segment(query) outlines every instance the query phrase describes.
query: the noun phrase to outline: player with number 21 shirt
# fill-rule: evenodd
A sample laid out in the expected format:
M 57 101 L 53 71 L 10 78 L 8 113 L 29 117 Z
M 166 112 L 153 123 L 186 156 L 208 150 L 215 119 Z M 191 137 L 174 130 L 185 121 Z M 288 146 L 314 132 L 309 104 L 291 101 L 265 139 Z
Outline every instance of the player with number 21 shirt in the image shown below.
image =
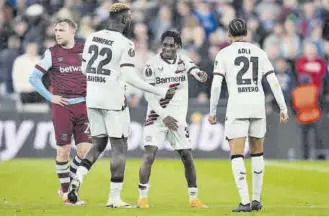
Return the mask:
M 212 86 L 210 104 L 210 114 L 208 119 L 211 124 L 216 124 L 216 112 L 218 101 L 220 95 L 222 79 L 225 78 L 227 84 L 229 95 L 225 123 L 225 134 L 230 146 L 233 175 L 241 198 L 241 202 L 237 208 L 232 210 L 234 212 L 249 212 L 253 210 L 259 210 L 263 207 L 260 200 L 263 178 L 264 163 L 263 154 L 263 143 L 266 131 L 265 97 L 262 85 L 263 78 L 266 78 L 269 84 L 280 109 L 280 122 L 285 122 L 288 120 L 287 107 L 279 84 L 272 65 L 264 51 L 258 47 L 244 40 L 247 34 L 247 26 L 245 21 L 240 19 L 233 19 L 228 26 L 228 34 L 232 43 L 217 54 L 214 65 L 214 76 Z M 246 171 L 244 163 L 244 149 L 245 141 L 248 136 L 251 153 L 253 176 L 252 205 L 250 202 L 246 177 Z

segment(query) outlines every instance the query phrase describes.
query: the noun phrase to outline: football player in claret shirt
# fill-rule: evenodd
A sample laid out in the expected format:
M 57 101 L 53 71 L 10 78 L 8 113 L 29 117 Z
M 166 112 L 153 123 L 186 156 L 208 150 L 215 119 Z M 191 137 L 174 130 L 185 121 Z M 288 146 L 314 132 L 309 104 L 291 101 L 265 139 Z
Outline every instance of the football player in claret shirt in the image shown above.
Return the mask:
M 81 68 L 82 54 L 84 46 L 80 43 L 76 42 L 74 38 L 77 27 L 76 23 L 69 19 L 61 19 L 56 22 L 54 31 L 57 43 L 56 45 L 46 50 L 31 75 L 29 80 L 38 93 L 51 102 L 51 106 L 57 146 L 56 165 L 56 169 L 61 187 L 58 193 L 64 200 L 66 204 L 71 204 L 67 198 L 68 189 L 70 182 L 74 176 L 82 158 L 90 148 L 91 142 L 88 117 L 87 115 L 85 98 L 86 94 L 86 78 L 82 73 Z M 42 82 L 42 78 L 46 73 L 50 73 L 51 83 L 53 89 L 52 93 L 47 90 Z M 77 149 L 77 154 L 69 165 L 68 164 L 71 147 L 71 139 L 73 135 Z M 76 205 L 83 205 L 84 201 L 77 201 Z

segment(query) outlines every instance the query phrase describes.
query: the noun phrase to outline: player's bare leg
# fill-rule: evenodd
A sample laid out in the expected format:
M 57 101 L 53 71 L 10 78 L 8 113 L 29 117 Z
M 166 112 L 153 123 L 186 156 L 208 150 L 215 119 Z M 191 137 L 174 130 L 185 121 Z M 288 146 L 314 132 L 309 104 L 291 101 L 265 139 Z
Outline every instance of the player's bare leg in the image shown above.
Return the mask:
M 149 186 L 149 180 L 151 172 L 151 170 L 158 148 L 157 146 L 145 146 L 144 152 L 143 159 L 139 172 L 139 176 L 140 184 L 138 185 L 139 191 L 139 198 L 137 202 L 137 206 L 140 208 L 149 208 L 148 199 L 147 201 Z
M 229 142 L 231 153 L 231 157 L 232 169 L 236 185 L 239 192 L 240 197 L 241 201 L 238 207 L 237 208 L 232 210 L 234 212 L 251 212 L 247 180 L 246 179 L 246 170 L 244 162 L 244 149 L 246 137 L 242 137 L 240 138 L 236 138 L 229 140 Z
M 178 150 L 178 152 L 180 156 L 185 169 L 185 177 L 187 182 L 190 204 L 192 208 L 207 208 L 207 206 L 203 204 L 202 203 L 198 198 L 198 190 L 196 180 L 196 171 L 194 162 L 191 149 L 180 149 L 182 150 Z
M 110 164 L 111 176 L 111 180 L 109 198 L 107 203 L 106 206 L 112 208 L 133 208 L 133 206 L 127 203 L 122 201 L 121 196 L 121 192 L 123 184 L 126 160 L 126 153 L 128 148 L 127 139 L 128 138 L 116 138 L 110 137 L 111 147 L 112 147 L 111 152 L 111 160 Z
M 92 136 L 92 141 L 93 145 L 85 155 L 79 166 L 75 177 L 72 181 L 69 187 L 69 191 L 68 198 L 71 203 L 77 203 L 78 199 L 79 192 L 80 186 L 83 182 L 84 178 L 87 174 L 92 166 L 96 161 L 100 155 L 105 149 L 107 145 L 108 141 L 108 139 L 107 135 L 101 135 L 97 136 Z
M 257 210 L 255 211 L 261 210 L 262 207 L 261 202 L 261 192 L 263 183 L 264 169 L 263 147 L 264 138 L 261 138 L 249 137 L 249 142 L 251 151 L 252 171 L 253 176 L 252 177 L 253 188 L 252 193 L 253 191 L 252 198 L 252 204 L 251 206 L 252 210 Z

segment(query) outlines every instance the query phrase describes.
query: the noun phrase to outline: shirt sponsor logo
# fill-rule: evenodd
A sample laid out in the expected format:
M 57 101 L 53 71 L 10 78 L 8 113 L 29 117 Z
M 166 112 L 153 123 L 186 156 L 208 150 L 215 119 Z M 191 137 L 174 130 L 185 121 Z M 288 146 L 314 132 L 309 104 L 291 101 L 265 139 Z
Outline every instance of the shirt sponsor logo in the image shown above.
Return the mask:
M 63 73 L 77 72 L 81 72 L 81 66 L 68 66 L 66 67 L 59 67 L 60 72 Z
M 186 76 L 184 74 L 183 76 L 175 77 L 170 77 L 164 78 L 156 77 L 156 84 L 161 84 L 175 82 L 184 82 L 186 80 Z

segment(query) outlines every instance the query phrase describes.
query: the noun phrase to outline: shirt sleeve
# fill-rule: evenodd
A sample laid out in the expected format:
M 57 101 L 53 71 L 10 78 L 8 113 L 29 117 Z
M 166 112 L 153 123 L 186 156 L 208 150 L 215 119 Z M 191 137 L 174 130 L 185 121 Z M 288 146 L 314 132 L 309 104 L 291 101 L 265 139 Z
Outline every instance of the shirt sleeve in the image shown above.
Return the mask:
M 225 77 L 225 73 L 226 73 L 225 71 L 223 58 L 221 54 L 221 52 L 219 52 L 216 57 L 215 59 L 213 73 L 214 76 L 217 75 L 224 77 Z
M 48 48 L 43 54 L 41 58 L 37 64 L 36 64 L 35 68 L 42 72 L 43 73 L 47 73 L 48 71 L 52 66 L 52 59 L 51 52 Z
M 123 53 L 120 62 L 120 67 L 134 67 L 135 59 L 135 47 L 133 42 L 129 42 L 123 51 Z
M 186 65 L 187 74 L 193 74 L 190 72 L 194 71 L 198 71 L 200 70 L 199 68 L 190 57 L 186 56 L 184 56 L 184 61 Z
M 272 64 L 268 58 L 267 54 L 264 51 L 264 57 L 262 61 L 262 67 L 263 65 L 262 69 L 264 74 L 262 75 L 265 77 L 266 77 L 270 74 L 274 73 L 274 69 Z

